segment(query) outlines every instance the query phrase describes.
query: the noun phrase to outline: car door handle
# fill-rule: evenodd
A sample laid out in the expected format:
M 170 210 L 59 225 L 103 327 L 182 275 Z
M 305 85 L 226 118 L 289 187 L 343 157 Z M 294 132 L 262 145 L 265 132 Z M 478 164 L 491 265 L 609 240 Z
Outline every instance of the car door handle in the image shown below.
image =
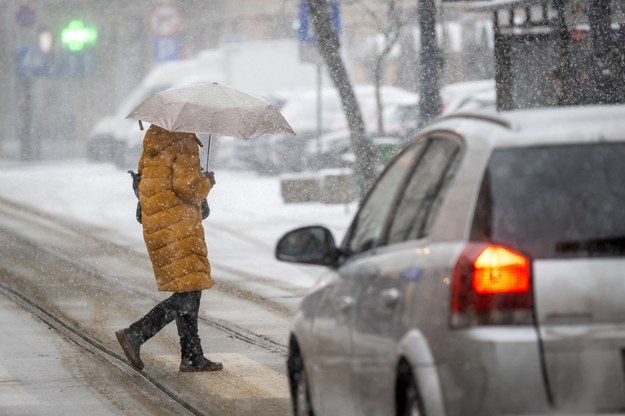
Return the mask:
M 354 298 L 350 296 L 343 296 L 339 299 L 338 304 L 339 309 L 342 313 L 346 313 L 349 312 L 352 308 L 354 304 Z
M 389 308 L 394 308 L 397 304 L 399 300 L 401 295 L 398 289 L 394 288 L 391 288 L 380 291 L 380 296 L 384 305 Z

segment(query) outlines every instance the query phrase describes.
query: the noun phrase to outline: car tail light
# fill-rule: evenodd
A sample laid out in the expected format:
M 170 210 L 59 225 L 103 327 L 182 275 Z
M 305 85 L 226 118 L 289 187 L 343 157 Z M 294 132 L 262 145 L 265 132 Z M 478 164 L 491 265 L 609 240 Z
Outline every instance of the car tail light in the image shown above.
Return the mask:
M 522 254 L 503 246 L 484 243 L 469 243 L 462 252 L 455 266 L 452 288 L 451 309 L 451 323 L 453 327 L 464 327 L 476 325 L 500 325 L 531 324 L 533 320 L 533 302 L 531 268 L 531 262 L 529 258 Z

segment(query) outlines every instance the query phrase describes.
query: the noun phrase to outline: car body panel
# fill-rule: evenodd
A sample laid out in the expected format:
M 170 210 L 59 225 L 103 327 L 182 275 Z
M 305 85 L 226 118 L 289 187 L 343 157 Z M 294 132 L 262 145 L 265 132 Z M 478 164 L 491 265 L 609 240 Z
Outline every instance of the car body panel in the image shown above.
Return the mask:
M 612 258 L 544 260 L 536 262 L 534 268 L 536 300 L 536 311 L 543 347 L 548 381 L 557 407 L 574 410 L 602 409 L 614 411 L 625 408 L 625 370 L 623 361 L 625 349 L 625 303 L 622 298 L 625 291 L 625 260 Z
M 350 273 L 349 269 L 323 289 L 311 326 L 311 331 L 314 336 L 313 346 L 316 359 L 308 366 L 311 380 L 315 387 L 313 400 L 316 409 L 322 409 L 323 414 L 344 414 L 348 416 L 357 414 L 353 402 L 345 402 L 344 397 L 351 395 L 351 384 L 352 376 L 349 370 L 350 363 L 351 341 L 348 328 L 353 316 L 354 288 L 355 280 L 350 278 Z M 352 275 L 356 274 L 360 270 L 356 269 Z

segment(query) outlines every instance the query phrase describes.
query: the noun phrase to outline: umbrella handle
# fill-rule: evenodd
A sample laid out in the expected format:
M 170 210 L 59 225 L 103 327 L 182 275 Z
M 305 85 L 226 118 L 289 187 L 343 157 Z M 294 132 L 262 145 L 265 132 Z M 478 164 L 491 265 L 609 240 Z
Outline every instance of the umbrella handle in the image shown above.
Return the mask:
M 211 145 L 211 142 L 212 134 L 209 133 L 208 143 L 207 147 L 206 166 L 206 172 L 210 171 L 209 170 L 209 157 Z

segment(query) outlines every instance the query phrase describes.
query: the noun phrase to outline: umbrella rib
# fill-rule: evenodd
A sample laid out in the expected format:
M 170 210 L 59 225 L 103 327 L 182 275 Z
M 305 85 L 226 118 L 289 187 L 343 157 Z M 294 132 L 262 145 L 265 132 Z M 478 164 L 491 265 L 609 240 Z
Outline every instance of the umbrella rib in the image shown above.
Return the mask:
M 183 112 L 183 111 L 188 105 L 187 101 L 186 103 L 185 101 L 179 108 L 178 114 L 176 116 L 173 120 L 172 131 L 175 131 L 177 127 L 176 122 L 177 121 L 179 120 L 180 116 Z

